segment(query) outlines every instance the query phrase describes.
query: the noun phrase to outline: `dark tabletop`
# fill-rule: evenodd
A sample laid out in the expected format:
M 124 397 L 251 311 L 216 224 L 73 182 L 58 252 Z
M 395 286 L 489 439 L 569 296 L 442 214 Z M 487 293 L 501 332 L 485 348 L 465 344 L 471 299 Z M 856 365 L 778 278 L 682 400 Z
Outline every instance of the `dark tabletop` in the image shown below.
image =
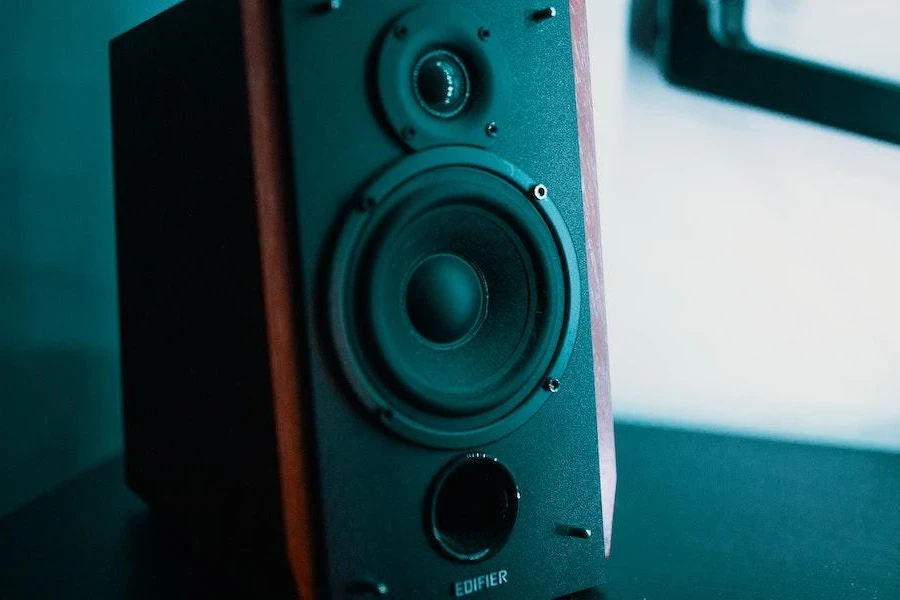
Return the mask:
M 600 599 L 743 599 L 747 598 L 900 600 L 900 455 L 829 448 L 633 426 L 617 426 L 619 482 L 611 560 L 607 564 L 607 585 L 582 597 Z M 210 585 L 219 576 L 200 566 L 152 527 L 145 507 L 124 486 L 120 459 L 104 465 L 0 521 L 0 599 L 131 599 L 216 597 L 226 594 Z

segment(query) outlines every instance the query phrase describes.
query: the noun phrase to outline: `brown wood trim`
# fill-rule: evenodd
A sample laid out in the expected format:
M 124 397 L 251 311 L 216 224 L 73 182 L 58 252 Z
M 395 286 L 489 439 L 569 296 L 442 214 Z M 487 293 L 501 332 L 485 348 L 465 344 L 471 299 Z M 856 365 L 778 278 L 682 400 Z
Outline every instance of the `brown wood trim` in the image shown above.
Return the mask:
M 590 305 L 599 454 L 605 552 L 608 558 L 610 552 L 617 477 L 610 381 L 604 281 L 603 277 L 598 185 L 588 33 L 586 6 L 587 0 L 570 0 L 570 13 L 578 115 L 588 276 L 590 292 Z
M 240 0 L 246 65 L 255 186 L 269 355 L 286 549 L 299 596 L 305 600 L 316 599 L 316 579 L 309 472 L 304 453 L 306 446 L 304 438 L 302 388 L 293 304 L 287 224 L 285 164 L 280 106 L 274 29 L 277 25 L 274 2 L 267 0 Z

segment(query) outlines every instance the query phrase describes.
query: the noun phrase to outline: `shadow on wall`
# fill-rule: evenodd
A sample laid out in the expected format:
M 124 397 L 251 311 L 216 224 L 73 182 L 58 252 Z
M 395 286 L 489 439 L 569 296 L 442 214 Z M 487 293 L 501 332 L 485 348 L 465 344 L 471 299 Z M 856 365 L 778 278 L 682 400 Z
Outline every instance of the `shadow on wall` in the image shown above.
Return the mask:
M 0 187 L 0 516 L 121 450 L 118 344 L 108 67 L 108 39 L 177 2 L 173 0 L 98 0 L 89 4 L 57 0 L 0 2 Z
M 3 424 L 0 428 L 0 454 L 4 458 L 0 465 L 0 514 L 18 507 L 40 491 L 49 489 L 118 450 L 121 445 L 119 408 L 116 402 L 118 378 L 114 376 L 118 368 L 118 357 L 111 353 L 103 354 L 88 351 L 82 347 L 59 347 L 25 350 L 14 348 L 0 348 L 0 380 L 3 386 L 4 401 L 0 410 Z

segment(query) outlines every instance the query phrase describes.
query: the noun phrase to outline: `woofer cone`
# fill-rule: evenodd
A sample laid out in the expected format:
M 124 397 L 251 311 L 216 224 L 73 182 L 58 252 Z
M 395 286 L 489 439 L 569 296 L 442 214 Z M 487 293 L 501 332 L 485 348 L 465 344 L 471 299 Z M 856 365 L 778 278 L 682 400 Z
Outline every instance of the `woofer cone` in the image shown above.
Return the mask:
M 351 386 L 363 405 L 377 414 L 386 426 L 413 441 L 436 447 L 464 447 L 498 438 L 527 420 L 550 394 L 542 386 L 548 375 L 560 376 L 571 351 L 579 314 L 580 295 L 573 246 L 559 214 L 549 201 L 538 201 L 528 194 L 536 183 L 513 166 L 494 155 L 471 148 L 447 147 L 416 154 L 390 169 L 362 194 L 361 208 L 353 212 L 340 235 L 330 285 L 330 317 L 339 357 Z

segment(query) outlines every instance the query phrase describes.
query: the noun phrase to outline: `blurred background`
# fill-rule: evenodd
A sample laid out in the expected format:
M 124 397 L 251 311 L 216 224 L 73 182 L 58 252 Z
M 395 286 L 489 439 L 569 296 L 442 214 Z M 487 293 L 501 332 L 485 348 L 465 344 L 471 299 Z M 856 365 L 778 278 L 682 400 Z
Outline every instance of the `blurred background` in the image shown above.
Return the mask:
M 0 4 L 0 266 L 0 515 L 121 451 L 122 447 L 110 116 L 107 46 L 109 39 L 177 2 L 173 0 L 96 0 L 88 5 L 60 0 L 3 0 Z
M 900 145 L 673 85 L 660 67 L 668 30 L 658 15 L 684 0 L 589 0 L 589 10 L 597 130 L 614 404 L 618 419 L 851 446 L 900 449 Z M 0 3 L 0 473 L 0 516 L 122 450 L 107 50 L 107 40 L 169 6 L 176 0 L 95 0 L 90 6 L 59 0 L 5 0 Z M 789 53 L 881 78 L 899 77 L 900 45 L 892 41 L 900 5 L 878 0 L 855 3 L 802 0 L 746 0 L 742 5 L 747 36 L 763 52 Z M 867 109 L 847 101 L 846 113 Z
M 618 418 L 854 446 L 900 449 L 900 146 L 671 85 L 663 76 L 657 62 L 659 26 L 653 22 L 665 2 L 606 0 L 589 3 L 600 177 L 614 410 Z M 747 0 L 747 13 L 754 37 L 773 48 L 835 64 L 834 58 L 900 79 L 900 43 L 895 34 L 883 35 L 882 24 L 900 21 L 900 4 L 886 1 Z M 847 112 L 866 109 L 848 101 Z

